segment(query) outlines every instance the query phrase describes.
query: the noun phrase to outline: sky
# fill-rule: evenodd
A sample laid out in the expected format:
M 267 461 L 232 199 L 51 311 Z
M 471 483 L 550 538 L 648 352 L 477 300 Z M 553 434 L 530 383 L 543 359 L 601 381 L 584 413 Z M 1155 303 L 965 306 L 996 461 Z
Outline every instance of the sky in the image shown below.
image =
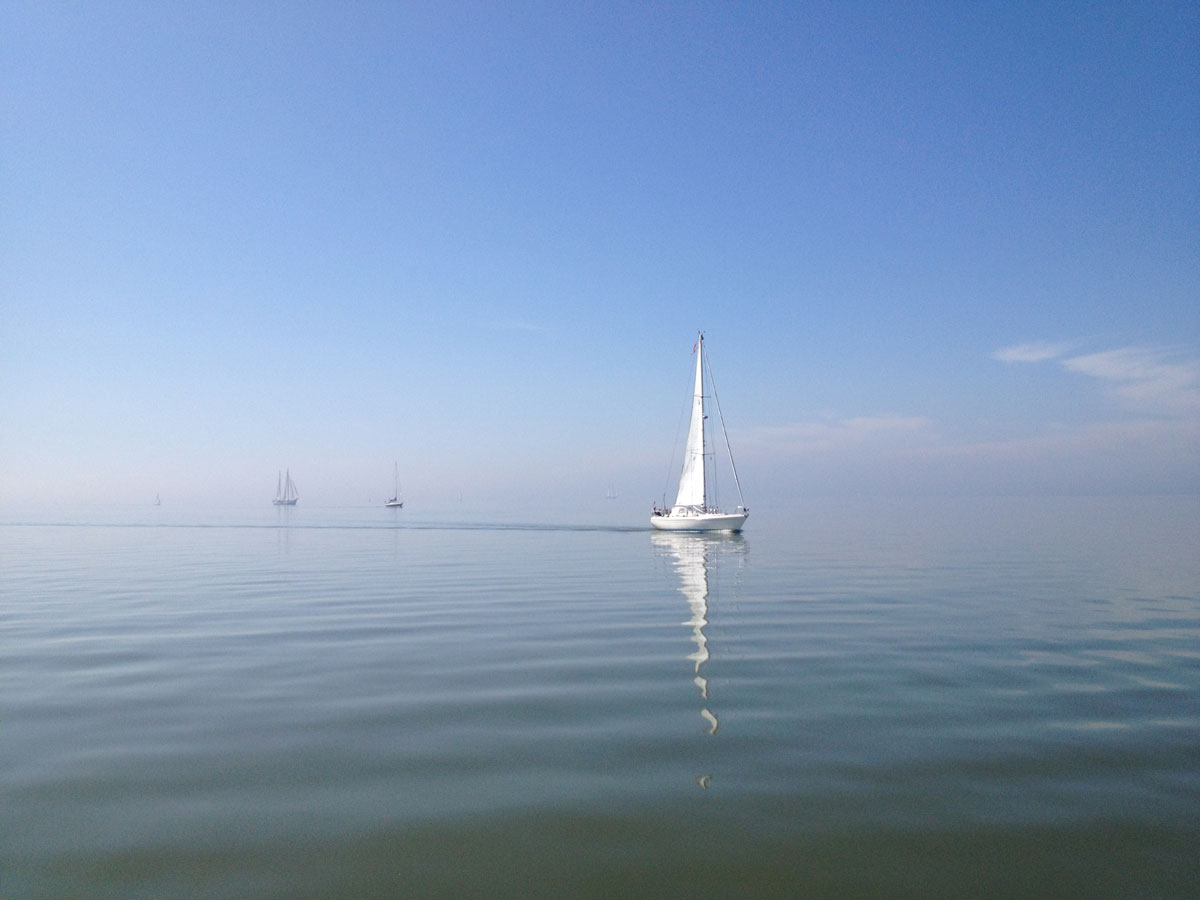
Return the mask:
M 0 502 L 268 504 L 279 468 L 290 467 L 304 503 L 335 506 L 383 502 L 397 462 L 410 508 L 443 509 L 449 502 L 590 509 L 610 486 L 639 512 L 672 491 L 681 410 L 687 406 L 696 331 L 703 330 L 747 504 L 783 508 L 813 496 L 1200 493 L 1200 7 L 1193 3 L 588 2 L 572 3 L 14 2 L 0 12 Z

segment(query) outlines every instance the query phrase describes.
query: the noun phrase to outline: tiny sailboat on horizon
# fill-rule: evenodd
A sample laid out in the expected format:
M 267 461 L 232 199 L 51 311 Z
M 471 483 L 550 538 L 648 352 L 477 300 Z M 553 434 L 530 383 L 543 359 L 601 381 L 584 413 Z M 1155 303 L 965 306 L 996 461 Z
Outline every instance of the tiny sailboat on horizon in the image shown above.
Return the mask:
M 398 462 L 394 464 L 394 485 L 393 496 L 384 503 L 385 507 L 392 508 L 403 508 L 404 502 L 400 496 L 398 469 Z
M 290 476 L 290 469 L 285 472 L 280 472 L 277 484 L 277 489 L 273 504 L 277 506 L 295 506 L 298 500 L 298 492 L 294 483 Z

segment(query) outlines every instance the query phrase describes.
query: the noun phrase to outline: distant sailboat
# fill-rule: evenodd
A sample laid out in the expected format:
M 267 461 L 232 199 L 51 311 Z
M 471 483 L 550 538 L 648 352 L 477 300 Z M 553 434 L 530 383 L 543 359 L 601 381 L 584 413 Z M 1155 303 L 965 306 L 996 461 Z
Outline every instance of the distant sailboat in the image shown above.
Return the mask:
M 156 494 L 155 500 L 154 503 L 155 506 L 161 506 L 161 500 L 159 494 Z
M 704 425 L 706 421 L 704 387 L 705 359 L 704 336 L 701 332 L 693 352 L 697 355 L 691 417 L 675 504 L 669 508 L 654 507 L 651 519 L 652 527 L 662 530 L 703 532 L 708 531 L 740 531 L 748 517 L 733 461 L 718 400 L 717 408 L 735 482 L 739 495 L 739 505 L 734 512 L 724 512 L 709 504 L 708 481 L 709 458 L 712 454 L 707 450 Z M 712 399 L 717 400 L 714 386 Z
M 279 506 L 292 506 L 296 505 L 298 498 L 298 493 L 294 482 L 290 477 L 290 470 L 287 470 L 286 475 L 281 472 L 277 483 L 277 492 L 272 504 Z
M 605 498 L 609 500 L 617 499 L 617 493 L 615 487 L 610 484 L 606 491 Z
M 385 507 L 396 508 L 402 508 L 404 504 L 400 496 L 398 469 L 398 463 L 394 463 L 394 487 L 393 496 L 385 502 Z

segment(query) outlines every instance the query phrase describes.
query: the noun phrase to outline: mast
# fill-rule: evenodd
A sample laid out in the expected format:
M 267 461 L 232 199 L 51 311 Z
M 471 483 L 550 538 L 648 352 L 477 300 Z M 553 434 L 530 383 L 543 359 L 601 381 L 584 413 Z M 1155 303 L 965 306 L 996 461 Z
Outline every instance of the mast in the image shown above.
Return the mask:
M 706 494 L 705 459 L 703 377 L 703 333 L 699 332 L 695 350 L 697 358 L 691 418 L 684 454 L 683 463 L 675 506 L 696 509 L 702 512 L 707 509 Z
M 696 380 L 694 390 L 694 401 L 693 416 L 699 418 L 698 433 L 699 445 L 697 457 L 699 464 L 699 477 L 701 497 L 700 508 L 702 512 L 707 511 L 707 484 L 705 431 L 704 424 L 706 418 L 704 404 L 704 336 L 702 330 L 698 333 L 697 350 L 697 363 Z

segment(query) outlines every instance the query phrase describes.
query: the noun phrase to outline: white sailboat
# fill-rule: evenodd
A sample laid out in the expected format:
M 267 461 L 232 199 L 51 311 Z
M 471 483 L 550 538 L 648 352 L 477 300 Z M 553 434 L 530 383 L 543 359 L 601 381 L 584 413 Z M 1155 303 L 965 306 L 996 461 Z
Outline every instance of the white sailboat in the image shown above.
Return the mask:
M 298 492 L 294 483 L 290 476 L 290 470 L 287 470 L 286 475 L 282 471 L 277 482 L 277 491 L 272 504 L 279 506 L 292 506 L 296 505 L 298 498 Z
M 675 504 L 669 508 L 654 507 L 650 522 L 654 528 L 662 530 L 702 532 L 711 531 L 741 531 L 750 511 L 745 506 L 732 458 L 718 400 L 716 404 L 735 482 L 739 496 L 739 506 L 732 512 L 722 511 L 715 505 L 709 506 L 708 472 L 713 454 L 707 449 L 704 426 L 706 421 L 704 388 L 705 360 L 704 336 L 701 331 L 694 351 L 697 356 L 691 417 Z M 712 399 L 717 400 L 714 386 Z
M 398 469 L 398 463 L 394 463 L 394 487 L 393 496 L 385 502 L 385 507 L 396 508 L 402 508 L 404 504 L 400 496 Z

